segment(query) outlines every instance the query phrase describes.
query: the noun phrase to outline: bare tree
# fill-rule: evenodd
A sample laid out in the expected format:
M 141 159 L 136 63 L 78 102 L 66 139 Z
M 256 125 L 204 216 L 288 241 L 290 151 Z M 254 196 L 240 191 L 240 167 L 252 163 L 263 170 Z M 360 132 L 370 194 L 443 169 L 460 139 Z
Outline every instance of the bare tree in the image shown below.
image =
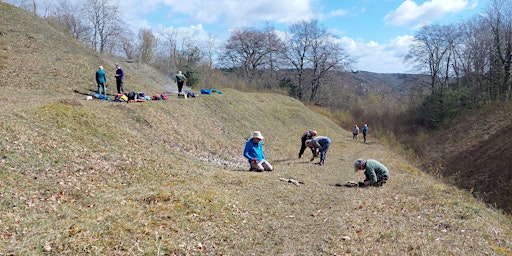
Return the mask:
M 307 63 L 307 54 L 311 47 L 312 42 L 312 36 L 311 31 L 317 27 L 317 21 L 304 21 L 297 23 L 293 24 L 289 27 L 289 31 L 290 35 L 286 40 L 283 48 L 285 57 L 294 69 L 295 69 L 297 78 L 298 78 L 297 85 L 297 96 L 299 100 L 303 100 L 303 89 L 304 73 Z
M 512 64 L 512 1 L 495 0 L 491 0 L 491 2 L 487 12 L 488 24 L 492 30 L 493 40 L 493 52 L 491 56 L 491 63 L 495 68 L 494 70 L 500 79 L 497 81 L 497 96 L 501 99 L 511 98 L 510 75 Z
M 240 69 L 242 72 L 242 76 L 249 82 L 254 81 L 256 77 L 260 77 L 263 70 L 271 66 L 272 56 L 270 55 L 278 49 L 275 48 L 279 45 L 277 36 L 271 31 L 260 30 L 255 28 L 244 28 L 233 31 L 224 48 L 220 55 L 220 59 L 225 66 L 235 69 Z
M 65 0 L 61 0 L 55 9 L 55 13 L 54 15 L 57 19 L 73 36 L 77 40 L 85 42 L 89 32 L 90 32 L 90 28 L 84 21 L 81 17 L 80 9 L 81 7 L 77 5 Z
M 131 31 L 127 31 L 120 36 L 119 37 L 119 48 L 120 46 L 122 52 L 126 57 L 128 59 L 132 60 L 138 58 L 139 56 L 137 47 L 134 42 L 133 38 L 135 37 Z
M 447 25 L 443 26 L 439 25 L 428 25 L 419 30 L 416 35 L 408 55 L 406 55 L 405 60 L 415 65 L 418 71 L 423 71 L 429 75 L 431 79 L 430 84 L 432 96 L 438 93 L 442 95 L 443 91 L 446 87 L 450 80 L 454 71 L 453 69 L 454 61 L 460 36 L 454 25 Z
M 206 48 L 205 54 L 207 66 L 211 69 L 213 68 L 214 61 L 214 57 L 216 53 L 217 47 L 216 49 L 216 44 L 217 40 L 216 36 L 210 33 L 208 35 L 208 41 L 207 39 L 205 50 Z
M 146 64 L 151 62 L 154 56 L 154 50 L 156 42 L 155 37 L 151 29 L 147 28 L 141 28 L 139 31 L 139 37 L 140 47 L 139 45 L 140 56 L 141 62 Z
M 33 15 L 38 16 L 45 18 L 47 18 L 51 13 L 55 0 L 42 0 L 38 1 L 34 0 L 12 0 L 10 1 L 5 1 L 28 11 L 32 13 Z
M 284 55 L 288 62 L 288 65 L 293 67 L 298 81 L 298 98 L 302 100 L 305 89 L 309 89 L 309 100 L 313 101 L 324 81 L 328 77 L 329 71 L 341 70 L 348 65 L 349 57 L 340 45 L 331 34 L 326 31 L 323 27 L 319 25 L 317 20 L 303 21 L 292 24 L 289 28 L 290 36 L 286 40 L 283 47 Z M 309 81 L 309 88 L 304 89 L 306 81 Z
M 488 88 L 486 76 L 490 70 L 490 54 L 492 51 L 492 34 L 485 21 L 482 17 L 476 17 L 461 24 L 460 28 L 463 47 L 459 56 L 462 76 L 462 84 L 469 89 L 470 95 L 469 93 L 470 100 L 474 103 L 481 101 L 486 101 L 490 99 L 487 88 Z
M 103 54 L 107 48 L 109 43 L 112 45 L 114 41 L 122 32 L 119 15 L 120 15 L 118 6 L 114 4 L 112 0 L 87 0 L 84 4 L 84 12 L 92 26 L 92 48 Z M 111 50 L 114 47 L 110 47 Z

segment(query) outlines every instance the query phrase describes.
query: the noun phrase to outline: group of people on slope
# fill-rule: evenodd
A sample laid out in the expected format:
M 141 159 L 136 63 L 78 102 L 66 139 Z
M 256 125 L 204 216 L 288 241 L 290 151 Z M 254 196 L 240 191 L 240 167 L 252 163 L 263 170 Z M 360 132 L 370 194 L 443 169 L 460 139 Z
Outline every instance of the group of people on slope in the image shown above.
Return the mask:
M 101 95 L 107 96 L 106 83 L 107 85 L 107 76 L 103 66 L 99 66 L 98 70 L 96 72 L 95 77 L 98 88 L 98 94 Z M 124 79 L 125 73 L 119 64 L 116 64 L 116 69 L 115 76 L 116 80 L 117 94 L 124 94 Z M 183 94 L 182 90 L 187 80 L 186 76 L 182 74 L 182 71 L 178 71 L 175 77 L 174 81 L 178 89 L 178 95 Z
M 382 186 L 388 180 L 390 175 L 388 168 L 378 161 L 373 159 L 357 159 L 354 163 L 354 167 L 355 171 L 364 170 L 365 178 L 363 182 L 359 182 L 358 186 L 362 187 L 369 186 Z M 244 150 L 244 157 L 249 160 L 250 167 L 250 171 L 273 171 L 274 169 L 272 165 L 266 160 L 263 151 L 262 141 L 264 138 L 260 131 L 254 131 L 251 138 L 247 140 Z M 316 130 L 310 130 L 302 134 L 301 141 L 301 147 L 299 151 L 299 159 L 301 158 L 307 148 L 310 148 L 312 155 L 311 161 L 320 155 L 320 161 L 316 165 L 324 165 L 327 153 L 331 143 L 331 139 L 326 136 L 319 136 Z M 363 134 L 367 133 L 367 129 Z M 367 127 L 366 123 L 364 127 Z
M 357 140 L 358 139 L 358 135 L 360 130 L 356 123 L 352 131 L 353 133 L 353 140 Z M 361 131 L 363 135 L 363 142 L 366 142 L 366 138 L 368 131 L 368 125 L 366 124 L 365 123 Z
M 99 66 L 99 68 L 96 72 L 96 77 L 95 75 L 97 85 L 98 87 L 98 94 L 101 95 L 107 96 L 106 83 L 107 85 L 107 76 L 105 71 L 104 70 L 103 66 Z M 119 64 L 116 64 L 116 70 L 115 74 L 117 91 L 118 94 L 124 93 L 124 71 Z

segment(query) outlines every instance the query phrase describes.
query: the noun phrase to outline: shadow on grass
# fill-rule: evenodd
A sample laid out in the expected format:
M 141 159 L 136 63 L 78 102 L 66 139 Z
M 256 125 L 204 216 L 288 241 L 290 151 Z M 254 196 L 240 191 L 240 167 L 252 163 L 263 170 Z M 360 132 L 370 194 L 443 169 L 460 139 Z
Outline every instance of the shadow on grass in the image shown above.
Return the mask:
M 304 159 L 278 159 L 271 161 L 271 163 L 275 163 L 286 164 L 290 165 L 291 164 L 311 164 L 315 162 L 317 160 L 320 158 L 316 158 L 312 161 L 306 158 L 302 158 Z
M 243 168 L 233 169 L 234 172 L 251 172 L 258 173 L 273 172 L 271 171 L 254 171 L 249 169 L 249 167 L 245 168 Z
M 90 96 L 97 93 L 97 90 L 88 89 L 86 92 L 77 90 L 76 88 L 75 90 L 73 90 L 74 93 L 86 96 Z M 107 96 L 114 96 L 114 94 L 109 94 L 107 91 Z

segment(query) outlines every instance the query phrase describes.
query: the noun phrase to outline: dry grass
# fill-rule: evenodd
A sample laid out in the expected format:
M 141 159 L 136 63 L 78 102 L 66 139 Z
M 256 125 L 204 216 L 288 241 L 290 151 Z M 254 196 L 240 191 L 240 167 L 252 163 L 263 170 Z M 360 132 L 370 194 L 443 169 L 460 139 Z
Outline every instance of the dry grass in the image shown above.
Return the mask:
M 3 75 L 1 81 L 4 91 L 0 116 L 0 255 L 452 255 L 511 255 L 512 225 L 509 217 L 475 199 L 468 193 L 438 182 L 409 163 L 400 155 L 391 151 L 370 134 L 368 144 L 353 140 L 350 132 L 341 129 L 329 119 L 312 111 L 296 100 L 278 94 L 244 93 L 233 90 L 223 90 L 223 94 L 203 95 L 193 99 L 179 99 L 173 96 L 170 100 L 131 104 L 114 103 L 102 101 L 85 101 L 84 95 L 96 90 L 90 75 L 97 63 L 85 64 L 98 58 L 83 53 L 83 65 L 90 68 L 77 67 L 77 73 L 68 75 L 77 82 L 63 89 L 66 79 L 56 79 L 53 85 L 44 84 L 49 77 L 45 75 L 23 82 L 23 76 L 11 76 L 18 86 L 12 85 Z M 362 174 L 353 172 L 352 161 L 361 157 L 378 159 L 390 168 L 392 177 L 384 187 L 367 189 L 336 187 L 336 183 L 362 179 Z M 312 127 L 334 140 L 324 167 L 319 167 L 304 159 L 297 159 L 301 134 Z M 242 154 L 244 143 L 253 130 L 261 130 L 265 138 L 265 152 L 276 171 L 260 173 L 250 172 Z M 18 65 L 32 58 L 34 67 L 47 68 L 52 51 L 50 46 L 38 46 L 42 53 L 36 56 L 21 51 L 14 53 L 9 50 L 6 67 L 11 71 L 19 69 Z M 163 91 L 161 82 L 166 79 L 145 67 L 129 68 L 134 83 L 148 93 Z M 0 2 L 2 22 L 34 19 Z M 279 179 L 290 178 L 304 182 L 300 187 Z M 22 27 L 16 27 L 8 37 L 16 38 Z M 34 20 L 27 24 L 39 24 Z
M 418 170 L 370 136 L 367 144 L 352 140 L 350 133 L 340 129 L 326 118 L 314 113 L 295 100 L 275 94 L 249 94 L 227 89 L 222 95 L 201 96 L 195 99 L 176 99 L 138 104 L 120 104 L 76 99 L 60 100 L 32 108 L 26 105 L 23 112 L 3 113 L 1 164 L 2 245 L 0 249 L 4 254 L 25 255 L 29 254 L 80 255 L 92 254 L 111 255 L 342 255 L 346 254 L 411 255 L 467 254 L 496 255 L 510 253 L 511 223 L 508 217 L 472 198 L 470 194 L 440 183 Z M 334 183 L 363 179 L 352 171 L 352 161 L 359 157 L 376 158 L 392 169 L 392 178 L 385 187 L 364 189 L 336 187 Z M 296 159 L 300 134 L 313 125 L 322 134 L 328 135 L 334 141 L 325 166 L 315 166 L 306 159 Z M 277 171 L 269 173 L 250 173 L 241 155 L 243 143 L 253 129 L 263 130 L 267 155 Z M 289 177 L 304 182 L 300 187 L 280 180 Z

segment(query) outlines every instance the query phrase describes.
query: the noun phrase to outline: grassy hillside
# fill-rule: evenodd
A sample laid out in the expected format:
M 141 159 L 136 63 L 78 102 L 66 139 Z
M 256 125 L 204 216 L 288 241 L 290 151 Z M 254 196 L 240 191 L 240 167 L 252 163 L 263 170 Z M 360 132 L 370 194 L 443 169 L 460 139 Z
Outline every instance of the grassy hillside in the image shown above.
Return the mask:
M 443 177 L 447 181 L 471 192 L 477 197 L 512 214 L 512 169 L 508 160 L 512 153 L 512 105 L 507 102 L 489 105 L 477 110 L 472 111 L 454 120 L 449 120 L 442 129 L 432 136 L 419 136 L 416 145 L 430 145 L 426 147 L 416 147 L 424 163 L 425 168 L 428 172 Z
M 1 88 L 0 117 L 0 255 L 359 255 L 510 255 L 512 251 L 512 224 L 509 217 L 473 198 L 471 194 L 438 182 L 406 161 L 399 152 L 392 152 L 370 134 L 368 144 L 353 140 L 350 132 L 341 129 L 326 117 L 317 114 L 296 100 L 278 94 L 244 93 L 227 89 L 221 94 L 205 95 L 185 100 L 172 96 L 170 100 L 128 104 L 84 99 L 97 88 L 92 79 L 97 66 L 103 65 L 113 72 L 114 60 L 102 58 L 27 13 L 0 2 Z M 338 187 L 333 184 L 361 180 L 362 174 L 353 172 L 352 161 L 361 157 L 378 159 L 391 169 L 391 180 L 383 187 L 365 189 Z M 333 140 L 325 166 L 315 166 L 306 159 L 297 159 L 301 134 L 312 127 Z M 123 63 L 128 75 L 127 85 L 150 94 L 167 90 L 166 77 L 143 65 Z M 244 143 L 253 130 L 262 130 L 266 155 L 276 170 L 262 173 L 250 172 L 242 154 Z M 279 178 L 290 178 L 303 182 L 300 187 Z

